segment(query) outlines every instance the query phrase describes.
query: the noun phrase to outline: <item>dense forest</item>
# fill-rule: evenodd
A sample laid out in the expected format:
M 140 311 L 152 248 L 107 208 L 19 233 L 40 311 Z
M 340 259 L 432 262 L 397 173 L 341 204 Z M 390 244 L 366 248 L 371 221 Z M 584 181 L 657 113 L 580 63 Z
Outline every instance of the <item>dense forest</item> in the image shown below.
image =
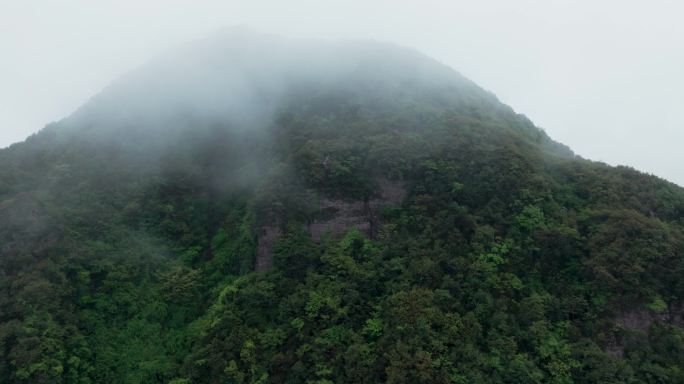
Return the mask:
M 684 383 L 684 188 L 626 167 L 613 167 L 581 158 L 460 74 L 412 50 L 373 42 L 290 41 L 266 36 L 230 35 L 197 42 L 152 61 L 104 90 L 71 116 L 48 126 L 22 143 L 0 150 L 0 382 L 10 384 L 63 383 L 318 383 Z

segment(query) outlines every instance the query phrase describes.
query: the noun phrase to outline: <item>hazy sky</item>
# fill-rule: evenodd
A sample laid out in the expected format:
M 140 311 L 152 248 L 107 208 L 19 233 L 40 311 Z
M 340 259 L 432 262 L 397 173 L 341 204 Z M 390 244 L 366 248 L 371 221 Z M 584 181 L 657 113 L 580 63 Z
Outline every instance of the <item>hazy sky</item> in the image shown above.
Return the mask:
M 113 80 L 162 51 L 189 40 L 205 37 L 222 28 L 243 24 L 259 31 L 298 37 L 358 37 L 389 41 L 416 48 L 458 70 L 543 127 L 555 139 L 568 145 L 580 155 L 612 164 L 625 164 L 684 185 L 684 109 L 684 3 L 678 0 L 567 0 L 388 1 L 264 0 L 0 0 L 0 148 L 21 140 L 50 122 L 66 116 Z

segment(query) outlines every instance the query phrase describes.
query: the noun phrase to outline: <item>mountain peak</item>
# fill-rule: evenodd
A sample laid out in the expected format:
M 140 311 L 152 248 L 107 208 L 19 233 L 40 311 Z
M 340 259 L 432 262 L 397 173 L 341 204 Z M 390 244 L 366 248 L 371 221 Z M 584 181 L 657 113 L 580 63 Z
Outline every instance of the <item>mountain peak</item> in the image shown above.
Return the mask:
M 108 87 L 72 115 L 0 154 L 0 383 L 215 383 L 385 382 L 438 383 L 465 382 L 652 382 L 681 382 L 684 248 L 684 190 L 655 177 L 578 158 L 532 123 L 453 70 L 417 52 L 385 43 L 288 39 L 248 32 L 228 32 L 188 45 L 154 59 Z

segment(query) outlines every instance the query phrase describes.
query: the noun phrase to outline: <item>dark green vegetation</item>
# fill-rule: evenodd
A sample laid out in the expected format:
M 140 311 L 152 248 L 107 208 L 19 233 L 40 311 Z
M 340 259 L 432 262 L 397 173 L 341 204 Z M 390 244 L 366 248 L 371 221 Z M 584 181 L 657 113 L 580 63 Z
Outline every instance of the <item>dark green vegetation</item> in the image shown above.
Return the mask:
M 243 37 L 202 43 L 200 51 L 180 54 L 197 61 L 149 80 L 144 70 L 101 94 L 73 116 L 49 126 L 25 142 L 0 151 L 0 383 L 682 383 L 684 375 L 684 189 L 625 167 L 615 168 L 578 158 L 528 121 L 461 76 L 417 54 L 397 48 L 368 43 L 290 43 L 259 38 L 242 45 Z M 370 227 L 344 220 L 345 207 L 361 206 Z M 312 225 L 326 221 L 339 223 L 330 234 L 312 239 Z M 383 198 L 383 185 L 392 185 L 400 199 Z M 258 254 L 273 266 L 255 272 Z

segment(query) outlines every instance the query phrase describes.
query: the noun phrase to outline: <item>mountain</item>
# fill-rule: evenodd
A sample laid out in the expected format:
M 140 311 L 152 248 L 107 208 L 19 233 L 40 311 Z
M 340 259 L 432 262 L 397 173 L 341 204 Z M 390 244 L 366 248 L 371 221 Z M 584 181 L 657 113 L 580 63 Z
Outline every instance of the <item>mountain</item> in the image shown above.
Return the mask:
M 451 69 L 413 50 L 378 42 L 296 40 L 234 31 L 187 45 L 151 61 L 109 86 L 69 117 L 0 152 L 0 383 L 684 383 L 684 189 L 664 180 L 624 167 L 612 167 L 580 158 L 489 93 Z

